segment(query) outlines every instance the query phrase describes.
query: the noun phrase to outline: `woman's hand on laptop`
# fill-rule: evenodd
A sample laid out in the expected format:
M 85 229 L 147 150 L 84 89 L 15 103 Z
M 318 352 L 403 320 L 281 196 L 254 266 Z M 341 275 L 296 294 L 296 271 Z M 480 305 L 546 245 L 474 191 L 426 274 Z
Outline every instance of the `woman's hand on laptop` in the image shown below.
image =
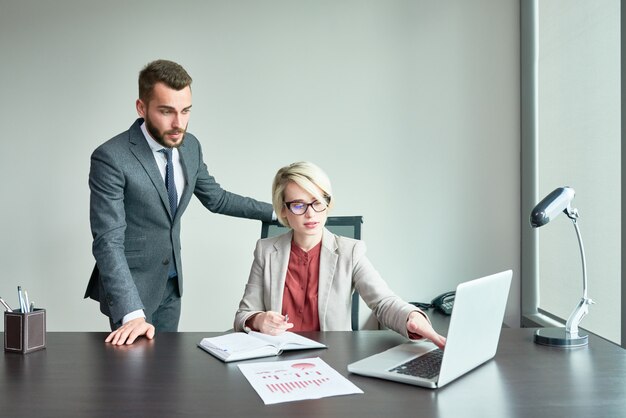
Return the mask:
M 439 349 L 444 349 L 446 342 L 446 338 L 438 334 L 433 328 L 426 316 L 422 312 L 416 311 L 412 311 L 407 320 L 407 330 L 411 338 L 425 338 L 433 342 Z

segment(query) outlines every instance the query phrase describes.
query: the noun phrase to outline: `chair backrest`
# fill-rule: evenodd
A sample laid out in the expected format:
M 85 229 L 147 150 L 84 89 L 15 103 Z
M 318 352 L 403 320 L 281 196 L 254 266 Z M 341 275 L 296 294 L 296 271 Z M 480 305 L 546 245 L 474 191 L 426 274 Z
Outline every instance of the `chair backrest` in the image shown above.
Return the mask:
M 356 239 L 361 239 L 361 227 L 363 220 L 363 216 L 336 216 L 327 218 L 326 228 L 332 232 L 338 235 Z M 266 238 L 276 236 L 287 232 L 288 228 L 282 225 L 277 221 L 266 222 L 265 220 L 262 224 L 261 234 L 261 238 Z M 357 330 L 359 322 L 359 294 L 355 291 L 352 296 L 351 321 L 353 330 Z

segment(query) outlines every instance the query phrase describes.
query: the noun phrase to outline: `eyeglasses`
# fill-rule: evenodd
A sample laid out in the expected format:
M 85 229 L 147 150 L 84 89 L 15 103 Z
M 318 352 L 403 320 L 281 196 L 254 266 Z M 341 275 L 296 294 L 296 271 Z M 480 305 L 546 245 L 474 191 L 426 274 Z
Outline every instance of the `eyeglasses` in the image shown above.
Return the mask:
M 330 201 L 330 196 L 326 197 L 327 202 L 314 201 L 310 203 L 306 203 L 298 201 L 292 201 L 284 203 L 287 208 L 295 215 L 302 215 L 306 213 L 310 206 L 315 212 L 322 212 L 326 210 Z

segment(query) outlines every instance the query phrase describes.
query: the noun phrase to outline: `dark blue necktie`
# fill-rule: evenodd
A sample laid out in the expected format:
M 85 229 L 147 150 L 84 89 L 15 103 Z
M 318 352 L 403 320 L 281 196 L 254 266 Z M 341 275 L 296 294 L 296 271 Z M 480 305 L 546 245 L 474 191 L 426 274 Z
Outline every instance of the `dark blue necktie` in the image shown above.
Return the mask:
M 174 170 L 172 158 L 172 148 L 164 148 L 158 151 L 165 154 L 167 160 L 165 182 L 168 194 L 168 198 L 172 216 L 173 217 L 175 216 L 178 202 L 178 198 L 174 176 Z
M 174 171 L 172 157 L 172 148 L 164 148 L 158 151 L 165 154 L 167 159 L 165 181 L 172 218 L 174 218 L 177 210 L 178 199 L 174 176 Z M 176 277 L 177 273 L 174 259 L 175 258 L 173 253 L 168 274 L 168 278 Z

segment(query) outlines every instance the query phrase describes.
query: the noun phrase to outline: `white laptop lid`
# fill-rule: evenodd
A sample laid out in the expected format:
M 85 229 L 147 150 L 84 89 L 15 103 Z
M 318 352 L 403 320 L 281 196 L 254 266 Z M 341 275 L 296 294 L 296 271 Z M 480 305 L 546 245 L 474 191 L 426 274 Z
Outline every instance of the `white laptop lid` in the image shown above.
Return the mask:
M 512 276 L 512 270 L 503 272 L 466 282 L 458 286 L 447 336 L 447 341 L 439 376 L 433 380 L 417 378 L 389 371 L 389 369 L 396 366 L 436 347 L 431 342 L 408 342 L 348 365 L 348 370 L 354 373 L 433 388 L 443 386 L 492 358 L 496 353 Z
M 449 326 L 444 357 L 439 375 L 437 386 L 442 386 L 473 369 L 495 356 L 498 344 L 504 317 L 512 275 L 512 270 L 503 272 L 462 283 L 457 287 L 453 311 Z

